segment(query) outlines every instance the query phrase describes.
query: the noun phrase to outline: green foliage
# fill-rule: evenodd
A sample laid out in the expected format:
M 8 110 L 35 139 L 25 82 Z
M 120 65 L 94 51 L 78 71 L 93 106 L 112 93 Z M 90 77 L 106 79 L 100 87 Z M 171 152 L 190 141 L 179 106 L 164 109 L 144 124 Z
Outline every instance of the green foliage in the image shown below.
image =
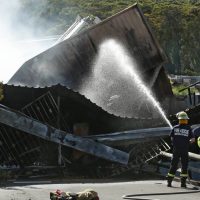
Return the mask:
M 179 85 L 172 85 L 172 90 L 174 95 L 177 96 L 187 96 L 188 94 L 188 90 L 187 89 L 183 91 L 179 92 L 181 90 L 187 87 L 187 86 L 181 84 Z M 191 93 L 195 93 L 193 92 L 197 93 L 198 91 L 196 88 L 192 87 L 191 89 Z
M 161 1 L 152 1 L 151 6 L 152 10 L 146 14 L 147 18 L 153 29 L 161 45 L 165 51 L 168 57 L 170 62 L 166 66 L 166 67 L 170 73 L 179 74 L 183 74 L 190 73 L 190 75 L 199 74 L 200 70 L 200 58 L 198 55 L 200 48 L 200 43 L 198 40 L 200 33 L 199 29 L 200 23 L 200 14 L 199 1 L 165 1 L 159 0 Z M 186 65 L 189 69 L 193 69 L 194 73 L 190 70 L 186 70 Z
M 199 76 L 200 74 L 200 73 L 197 72 L 189 66 L 190 67 L 185 67 L 183 73 L 183 75 L 195 76 Z
M 166 53 L 166 54 L 169 59 L 169 63 L 165 66 L 169 73 L 182 74 L 200 74 L 200 58 L 199 54 L 200 50 L 200 4 L 200 0 L 121 0 L 28 0 L 19 0 L 23 3 L 20 9 L 20 18 L 26 26 L 35 27 L 35 35 L 42 34 L 61 34 L 72 24 L 78 14 L 84 17 L 90 15 L 98 16 L 99 18 L 104 19 L 137 2 L 140 6 L 159 42 Z

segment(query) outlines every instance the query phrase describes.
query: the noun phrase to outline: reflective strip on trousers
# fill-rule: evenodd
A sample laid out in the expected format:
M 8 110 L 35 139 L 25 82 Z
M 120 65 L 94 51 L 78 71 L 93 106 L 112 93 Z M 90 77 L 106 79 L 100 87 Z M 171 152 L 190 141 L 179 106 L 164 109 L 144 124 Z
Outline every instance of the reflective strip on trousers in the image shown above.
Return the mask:
M 188 174 L 180 174 L 181 177 L 188 177 Z
M 168 173 L 168 177 L 175 177 L 175 174 Z
M 200 147 L 200 137 L 198 137 L 197 142 L 199 149 Z

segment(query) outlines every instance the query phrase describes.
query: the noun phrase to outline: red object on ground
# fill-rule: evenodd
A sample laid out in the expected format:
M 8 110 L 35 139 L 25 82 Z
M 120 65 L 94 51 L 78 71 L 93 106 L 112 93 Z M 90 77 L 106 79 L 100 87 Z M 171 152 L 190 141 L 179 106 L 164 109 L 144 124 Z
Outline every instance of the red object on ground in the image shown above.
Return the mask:
M 61 193 L 61 190 L 57 189 L 56 192 L 56 194 L 61 195 L 62 191 Z

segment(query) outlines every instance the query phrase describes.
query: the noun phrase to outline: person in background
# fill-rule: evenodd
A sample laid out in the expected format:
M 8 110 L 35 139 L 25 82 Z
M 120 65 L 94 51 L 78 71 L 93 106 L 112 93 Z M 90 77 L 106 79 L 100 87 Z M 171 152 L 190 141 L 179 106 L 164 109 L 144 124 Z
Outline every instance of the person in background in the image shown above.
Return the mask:
M 167 187 L 171 187 L 172 182 L 176 172 L 179 161 L 181 158 L 181 175 L 180 173 L 181 179 L 181 187 L 186 187 L 186 181 L 188 174 L 188 161 L 189 143 L 195 142 L 195 138 L 192 132 L 190 125 L 188 125 L 188 122 L 189 118 L 186 112 L 182 111 L 176 114 L 179 121 L 178 125 L 175 125 L 172 130 L 170 134 L 171 140 L 172 140 L 173 150 L 173 154 L 169 171 L 167 175 Z
M 193 129 L 193 133 L 195 137 L 196 144 L 195 148 L 196 147 L 197 150 L 198 148 L 197 152 L 200 153 L 200 128 L 198 125 L 197 127 Z

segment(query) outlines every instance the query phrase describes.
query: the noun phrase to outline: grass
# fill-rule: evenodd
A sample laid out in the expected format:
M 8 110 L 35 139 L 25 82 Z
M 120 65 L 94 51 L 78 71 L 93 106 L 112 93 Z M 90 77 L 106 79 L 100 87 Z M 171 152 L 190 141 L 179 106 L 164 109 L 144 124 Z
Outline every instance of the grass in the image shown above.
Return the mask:
M 184 96 L 188 95 L 188 90 L 187 89 L 181 92 L 178 92 L 181 90 L 187 87 L 186 85 L 181 84 L 179 85 L 172 85 L 172 90 L 174 95 L 177 96 Z M 190 89 L 192 95 L 194 92 L 196 93 L 200 92 L 194 87 L 193 87 L 191 88 Z

